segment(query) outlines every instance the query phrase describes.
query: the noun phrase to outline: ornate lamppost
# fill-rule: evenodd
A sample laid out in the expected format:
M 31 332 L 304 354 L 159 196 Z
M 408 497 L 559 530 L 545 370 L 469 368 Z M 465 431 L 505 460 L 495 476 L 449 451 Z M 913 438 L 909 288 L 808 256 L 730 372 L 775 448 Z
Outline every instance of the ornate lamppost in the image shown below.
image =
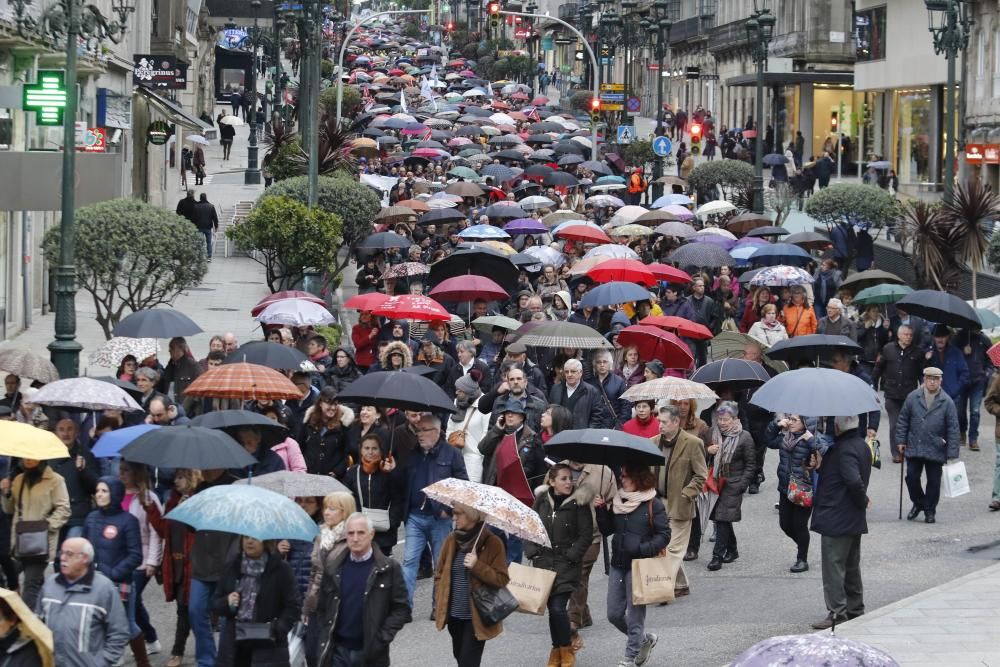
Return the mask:
M 753 212 L 760 214 L 764 214 L 763 155 L 762 127 L 764 123 L 764 103 L 763 84 L 764 74 L 767 68 L 768 45 L 772 38 L 776 20 L 767 7 L 767 0 L 754 0 L 755 13 L 744 24 L 756 69 L 756 86 L 757 90 L 756 113 L 756 126 L 753 191 Z
M 657 62 L 657 115 L 656 136 L 661 136 L 665 134 L 663 101 L 663 69 L 666 50 L 669 44 L 672 22 L 667 15 L 669 5 L 667 0 L 654 0 L 652 19 L 643 21 L 642 28 L 649 37 Z M 663 174 L 663 156 L 657 156 L 654 165 L 653 201 L 662 196 L 663 184 L 656 182 Z
M 258 22 L 258 15 L 262 0 L 251 0 L 250 5 L 253 11 L 254 21 L 252 30 L 251 53 L 251 69 L 249 87 L 252 101 L 250 110 L 251 114 L 249 129 L 250 133 L 247 151 L 248 161 L 244 177 L 244 185 L 258 185 L 261 181 L 261 173 L 258 166 L 257 121 L 257 106 L 258 102 L 257 83 L 257 52 L 261 37 Z

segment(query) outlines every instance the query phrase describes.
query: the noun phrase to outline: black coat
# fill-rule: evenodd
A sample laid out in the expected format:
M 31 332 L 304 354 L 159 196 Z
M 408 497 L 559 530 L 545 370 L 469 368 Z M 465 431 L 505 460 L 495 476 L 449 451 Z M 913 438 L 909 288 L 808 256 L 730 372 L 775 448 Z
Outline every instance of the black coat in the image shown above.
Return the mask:
M 479 385 L 481 390 L 484 394 L 490 391 L 492 387 L 492 375 L 487 364 L 477 357 L 473 363 L 473 368 L 470 370 L 477 370 L 480 375 Z M 450 396 L 454 397 L 455 387 L 455 382 L 465 375 L 465 371 L 461 364 L 456 362 L 452 368 L 443 386 Z
M 824 536 L 834 537 L 853 536 L 867 533 L 866 511 L 868 499 L 866 494 L 871 471 L 871 455 L 870 450 L 857 430 L 850 430 L 838 436 L 824 457 L 819 470 L 819 479 L 814 496 L 811 529 Z
M 412 620 L 406 587 L 399 563 L 374 549 L 372 557 L 375 562 L 368 579 L 364 601 L 364 650 L 363 664 L 367 667 L 387 667 L 390 663 L 389 647 L 399 630 Z M 326 561 L 320 589 L 321 606 L 318 611 L 320 628 L 320 666 L 331 667 L 333 655 L 332 636 L 341 602 L 340 593 L 340 580 L 343 562 L 349 557 L 349 550 L 345 549 Z
M 197 201 L 192 197 L 185 197 L 179 201 L 176 207 L 176 213 L 193 222 L 194 216 L 194 208 Z
M 405 476 L 398 467 L 391 473 L 379 471 L 372 475 L 367 474 L 359 464 L 355 464 L 346 473 L 343 482 L 354 495 L 357 511 L 362 511 L 362 507 L 367 508 L 388 510 L 390 519 L 390 531 L 376 533 L 374 540 L 383 549 L 391 549 L 397 542 L 397 530 L 403 519 L 406 501 L 405 490 Z
M 603 535 L 612 535 L 611 548 L 611 566 L 630 571 L 633 559 L 656 557 L 667 546 L 670 539 L 669 523 L 664 506 L 660 498 L 654 497 L 651 501 L 640 503 L 635 510 L 628 514 L 616 514 L 607 506 L 597 511 L 597 520 Z
M 236 611 L 232 610 L 228 601 L 229 594 L 238 590 L 242 552 L 227 565 L 216 587 L 212 603 L 212 611 L 227 620 L 220 635 L 216 667 L 289 667 L 289 658 L 287 636 L 299 618 L 301 611 L 301 602 L 292 567 L 275 553 L 268 554 L 264 572 L 260 579 L 260 587 L 254 611 L 254 622 L 271 622 L 274 645 L 270 647 L 253 649 L 250 665 L 238 664 L 236 638 Z
M 344 475 L 348 466 L 347 429 L 343 427 L 331 429 L 314 428 L 307 421 L 302 428 L 304 437 L 300 440 L 302 452 L 309 474 L 328 475 L 332 474 L 340 480 Z
M 69 451 L 69 458 L 50 461 L 49 466 L 52 470 L 62 476 L 65 482 L 69 497 L 71 509 L 71 514 L 66 526 L 83 526 L 86 518 L 92 509 L 91 499 L 95 491 L 99 479 L 98 466 L 88 447 L 77 443 Z M 78 455 L 84 457 L 85 465 L 82 470 L 77 469 L 75 460 Z
M 179 404 L 183 403 L 188 386 L 200 375 L 201 371 L 197 361 L 191 357 L 186 355 L 176 362 L 172 358 L 166 367 L 161 382 L 165 392 L 173 382 L 175 402 Z
M 200 231 L 208 231 L 219 228 L 219 220 L 216 209 L 213 204 L 207 201 L 199 201 L 194 205 L 193 217 L 192 221 Z
M 555 384 L 549 392 L 549 403 L 561 405 L 570 410 L 573 415 L 573 429 L 600 428 L 613 428 L 614 420 L 599 390 L 595 387 L 585 382 L 581 381 L 571 398 L 567 397 L 566 385 L 562 382 Z
M 632 417 L 632 403 L 627 400 L 621 399 L 621 395 L 626 390 L 625 381 L 620 375 L 610 372 L 602 383 L 595 374 L 589 381 L 602 395 L 602 399 L 611 416 L 615 428 L 619 428 Z
M 878 387 L 880 382 L 886 397 L 901 401 L 905 399 L 920 383 L 925 362 L 923 351 L 913 343 L 904 350 L 895 341 L 884 346 L 881 351 L 872 373 L 872 385 Z
M 534 567 L 557 572 L 551 594 L 571 593 L 578 588 L 581 580 L 581 564 L 583 556 L 593 541 L 593 517 L 591 506 L 594 496 L 593 490 L 588 487 L 579 487 L 555 509 L 549 486 L 543 486 L 536 490 L 533 508 L 538 514 L 550 538 L 552 546 L 546 547 L 527 541 L 523 545 L 526 557 L 531 560 Z
M 755 473 L 755 452 L 753 439 L 750 433 L 744 429 L 741 434 L 735 450 L 726 471 L 720 471 L 716 468 L 716 474 L 723 474 L 725 482 L 721 493 L 712 510 L 710 519 L 714 521 L 737 522 L 741 521 L 741 510 L 742 498 L 753 478 Z

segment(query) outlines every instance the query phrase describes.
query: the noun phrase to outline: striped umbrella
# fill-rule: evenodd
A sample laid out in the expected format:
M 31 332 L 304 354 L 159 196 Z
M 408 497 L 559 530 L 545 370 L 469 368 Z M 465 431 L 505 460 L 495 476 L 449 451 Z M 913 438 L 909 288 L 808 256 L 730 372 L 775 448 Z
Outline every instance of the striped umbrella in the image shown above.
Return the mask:
M 224 365 L 208 370 L 189 385 L 185 393 L 188 396 L 223 398 L 245 400 L 299 400 L 302 395 L 299 389 L 283 374 L 275 370 L 255 364 L 241 362 Z
M 709 387 L 701 383 L 676 377 L 669 376 L 640 383 L 630 388 L 622 394 L 620 398 L 633 402 L 644 400 L 695 400 L 702 399 L 715 401 L 719 396 Z
M 559 348 L 593 349 L 602 348 L 610 348 L 611 344 L 597 331 L 589 326 L 565 321 L 552 321 L 548 322 L 531 322 L 524 325 L 514 333 L 517 341 L 529 346 Z

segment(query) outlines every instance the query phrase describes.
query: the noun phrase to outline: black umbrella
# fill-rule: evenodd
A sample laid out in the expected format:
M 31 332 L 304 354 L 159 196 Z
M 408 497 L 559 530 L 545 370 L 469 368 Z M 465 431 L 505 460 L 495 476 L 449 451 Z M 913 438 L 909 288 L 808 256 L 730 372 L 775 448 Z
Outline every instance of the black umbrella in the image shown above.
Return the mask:
M 784 243 L 796 245 L 809 250 L 816 250 L 828 247 L 831 243 L 830 239 L 816 232 L 806 231 L 789 235 L 784 239 Z
M 980 318 L 972 307 L 964 301 L 951 294 L 935 290 L 917 290 L 907 295 L 896 303 L 896 307 L 903 310 L 908 314 L 915 315 L 933 322 L 957 328 L 970 329 L 982 329 L 982 324 Z
M 404 368 L 403 372 L 409 373 L 423 377 L 428 377 L 437 373 L 439 369 L 430 366 L 418 365 Z
M 213 429 L 220 429 L 246 427 L 256 427 L 262 429 L 286 431 L 285 427 L 271 419 L 257 412 L 239 409 L 212 411 L 194 418 L 190 422 L 191 426 L 195 426 Z
M 466 219 L 466 216 L 454 208 L 442 208 L 440 209 L 434 209 L 422 215 L 418 221 L 420 225 L 433 224 L 447 222 L 452 222 Z
M 772 359 L 780 360 L 793 365 L 803 361 L 817 362 L 820 357 L 828 357 L 837 352 L 841 352 L 849 356 L 853 356 L 862 352 L 862 347 L 846 336 L 838 335 L 810 334 L 795 337 L 778 342 L 767 351 L 767 356 Z
M 478 247 L 467 249 L 459 249 L 430 266 L 429 285 L 433 287 L 447 278 L 471 274 L 489 277 L 510 293 L 516 286 L 520 270 L 505 256 L 498 252 Z
M 112 384 L 124 390 L 137 401 L 141 400 L 143 393 L 135 384 L 112 377 L 108 376 L 103 376 L 101 377 L 95 377 L 94 379 Z
M 612 173 L 611 169 L 605 164 L 601 162 L 590 160 L 583 162 L 578 166 L 581 168 L 588 169 L 596 174 L 607 175 L 611 175 Z
M 903 285 L 906 281 L 894 274 L 882 270 L 874 269 L 864 271 L 852 274 L 841 283 L 841 287 L 847 287 L 855 293 L 863 289 L 885 283 L 898 284 Z
M 691 381 L 698 382 L 709 386 L 721 384 L 725 384 L 735 389 L 748 388 L 761 385 L 769 380 L 771 376 L 763 365 L 757 362 L 740 359 L 732 359 L 728 358 L 711 362 L 701 367 L 690 377 Z
M 745 236 L 754 237 L 777 236 L 786 235 L 790 233 L 782 227 L 770 226 L 766 226 L 762 227 L 759 227 L 748 232 Z
M 555 171 L 552 167 L 542 164 L 529 166 L 523 173 L 523 176 L 527 177 L 544 178 Z
M 267 341 L 254 341 L 243 345 L 226 357 L 224 364 L 247 362 L 279 370 L 292 370 L 299 369 L 302 362 L 307 361 L 308 357 L 298 349 Z
M 499 183 L 507 182 L 514 179 L 516 176 L 515 172 L 509 167 L 499 164 L 489 164 L 478 171 L 484 178 L 488 177 Z
M 201 470 L 243 468 L 254 464 L 258 461 L 231 437 L 221 430 L 189 425 L 177 426 L 167 426 L 150 431 L 138 437 L 120 451 L 125 460 L 155 467 L 197 469 Z
M 383 371 L 368 374 L 350 383 L 337 395 L 340 401 L 386 408 L 392 407 L 403 410 L 422 411 L 442 411 L 453 412 L 455 407 L 453 402 L 442 389 L 431 380 L 412 373 L 393 371 Z
M 544 121 L 535 123 L 528 126 L 528 131 L 535 133 L 551 133 L 549 132 L 561 133 L 565 131 L 565 128 L 560 124 L 553 121 Z
M 787 159 L 783 154 L 775 153 L 764 155 L 762 159 L 763 164 L 771 166 L 775 166 L 780 165 L 787 164 Z
M 114 336 L 119 336 L 137 338 L 169 338 L 193 335 L 204 332 L 201 328 L 187 316 L 177 310 L 169 309 L 151 309 L 134 312 L 119 322 L 112 332 Z
M 411 241 L 405 237 L 392 231 L 377 233 L 370 235 L 356 246 L 360 249 L 383 250 L 390 248 L 407 248 L 412 245 Z
M 552 146 L 553 151 L 557 154 L 561 154 L 574 153 L 581 156 L 585 155 L 586 148 L 578 142 L 567 140 L 568 141 L 563 141 Z
M 576 154 L 566 154 L 558 160 L 557 164 L 561 167 L 574 166 L 583 163 L 584 161 L 582 157 Z
M 544 177 L 543 184 L 547 186 L 555 186 L 574 187 L 580 184 L 579 183 L 578 179 L 574 176 L 566 172 L 560 171 L 554 171 Z
M 509 149 L 507 150 L 503 150 L 492 154 L 492 157 L 502 160 L 513 161 L 522 163 L 528 161 L 523 154 L 516 150 Z
M 550 144 L 554 142 L 554 141 L 549 135 L 545 134 L 539 134 L 535 135 L 532 135 L 526 138 L 524 141 L 529 144 L 535 143 L 538 144 Z
M 497 203 L 490 206 L 483 210 L 481 214 L 493 218 L 505 218 L 512 219 L 527 218 L 531 216 L 519 206 L 506 203 Z
M 656 445 L 649 439 L 631 435 L 623 432 L 609 429 L 576 429 L 563 431 L 551 438 L 544 446 L 546 454 L 551 458 L 556 460 L 569 459 L 579 463 L 588 463 L 600 465 L 618 465 L 627 463 L 651 466 L 664 465 L 665 457 Z
M 684 266 L 690 266 L 712 268 L 724 266 L 733 266 L 736 262 L 727 251 L 714 244 L 702 242 L 696 242 L 683 245 L 671 253 L 668 257 L 668 261 Z

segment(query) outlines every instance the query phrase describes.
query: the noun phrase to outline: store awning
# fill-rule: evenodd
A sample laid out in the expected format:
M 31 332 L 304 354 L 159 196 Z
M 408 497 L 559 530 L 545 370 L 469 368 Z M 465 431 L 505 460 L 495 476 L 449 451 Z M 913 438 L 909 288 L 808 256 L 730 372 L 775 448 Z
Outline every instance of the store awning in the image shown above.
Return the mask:
M 807 71 L 809 72 L 765 72 L 763 76 L 764 86 L 789 85 L 806 83 L 819 84 L 847 85 L 852 86 L 854 82 L 853 72 Z M 749 73 L 726 79 L 725 85 L 743 87 L 756 86 L 756 73 Z
M 134 90 L 146 99 L 155 108 L 171 122 L 193 132 L 197 132 L 210 140 L 218 139 L 217 129 L 189 113 L 173 102 L 157 95 L 149 89 L 139 85 Z

